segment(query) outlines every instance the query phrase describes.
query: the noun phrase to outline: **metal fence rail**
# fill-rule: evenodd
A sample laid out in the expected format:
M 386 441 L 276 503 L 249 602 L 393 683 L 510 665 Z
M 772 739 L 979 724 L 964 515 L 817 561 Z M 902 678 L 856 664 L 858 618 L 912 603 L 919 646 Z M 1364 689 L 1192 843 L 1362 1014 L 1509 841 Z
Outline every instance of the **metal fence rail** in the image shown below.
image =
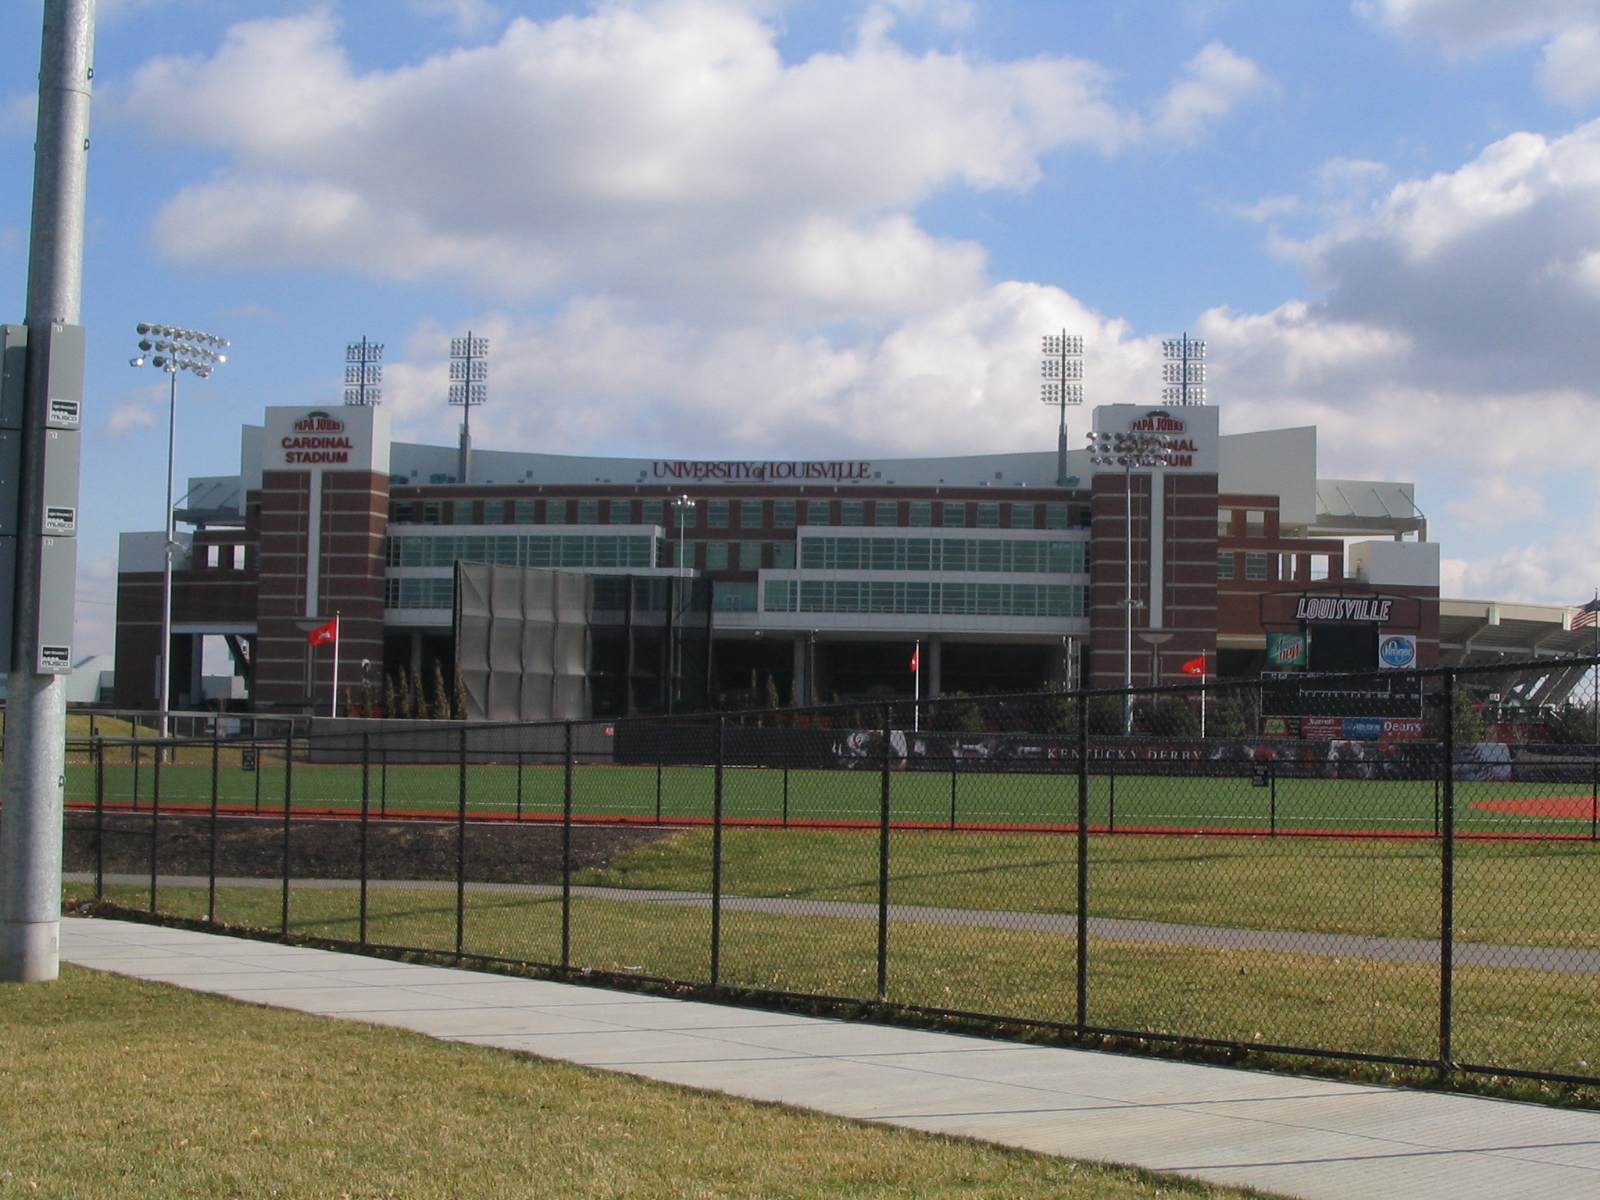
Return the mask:
M 205 737 L 75 739 L 69 751 L 68 897 L 280 934 L 773 994 L 818 996 L 1120 1036 L 1589 1082 L 1600 1041 L 1600 759 L 1593 696 L 1553 711 L 1532 703 L 1548 663 L 1503 668 L 995 697 L 532 725 L 360 726 L 262 739 L 213 726 Z M 1347 710 L 1365 705 L 1396 714 L 1378 736 L 1321 736 L 1368 731 Z

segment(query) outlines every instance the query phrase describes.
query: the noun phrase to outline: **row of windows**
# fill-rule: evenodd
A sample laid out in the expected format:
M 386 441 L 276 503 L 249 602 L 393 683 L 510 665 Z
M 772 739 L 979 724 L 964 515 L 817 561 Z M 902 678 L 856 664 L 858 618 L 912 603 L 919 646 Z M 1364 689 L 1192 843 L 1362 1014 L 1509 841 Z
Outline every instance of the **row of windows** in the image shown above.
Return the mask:
M 896 581 L 814 581 L 770 580 L 765 583 L 764 607 L 767 612 L 831 613 L 850 614 L 863 613 L 1045 617 L 1084 617 L 1087 589 L 1084 585 L 904 582 Z
M 522 567 L 650 567 L 655 565 L 655 538 L 635 535 L 467 535 L 449 536 L 390 537 L 386 543 L 386 565 L 393 567 L 448 567 L 458 560 Z
M 385 579 L 385 609 L 448 609 L 454 606 L 454 580 L 450 577 L 440 578 Z
M 897 527 L 904 523 L 912 527 L 1044 528 L 1062 529 L 1088 526 L 1088 507 L 1058 503 L 1038 504 L 979 502 L 700 499 L 691 507 L 679 508 L 662 499 L 595 499 L 454 500 L 396 501 L 391 506 L 391 521 L 409 524 L 640 524 L 667 525 L 669 516 L 674 527 L 733 528 L 793 528 L 799 524 Z
M 925 571 L 970 571 L 1069 574 L 1085 573 L 1087 542 L 948 538 L 861 538 L 808 536 L 801 539 L 800 564 L 805 569 Z
M 1298 556 L 1292 553 L 1256 552 L 1244 552 L 1244 577 L 1246 581 L 1289 580 L 1318 581 L 1329 578 L 1333 570 L 1334 555 L 1312 555 L 1309 575 L 1297 565 Z M 1217 576 L 1219 580 L 1235 580 L 1237 552 L 1219 551 L 1217 557 Z

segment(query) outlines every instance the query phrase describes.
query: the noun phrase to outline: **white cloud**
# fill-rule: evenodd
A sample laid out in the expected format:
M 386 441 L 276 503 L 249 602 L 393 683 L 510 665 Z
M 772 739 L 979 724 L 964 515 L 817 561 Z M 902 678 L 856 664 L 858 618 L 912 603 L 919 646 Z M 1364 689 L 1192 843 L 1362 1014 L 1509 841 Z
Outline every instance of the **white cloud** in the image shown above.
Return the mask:
M 107 420 L 107 426 L 110 433 L 120 437 L 128 434 L 140 428 L 156 424 L 156 418 L 146 403 L 139 401 L 129 401 L 116 406 Z
M 1435 41 L 1451 57 L 1471 56 L 1499 46 L 1531 42 L 1544 42 L 1539 78 L 1546 94 L 1555 101 L 1578 107 L 1600 94 L 1600 67 L 1595 54 L 1600 45 L 1600 0 L 1357 0 L 1355 10 L 1401 36 Z
M 410 0 L 410 6 L 419 13 L 444 17 L 462 34 L 472 34 L 489 27 L 502 18 L 503 12 L 500 6 L 487 0 Z
M 161 249 L 178 260 L 257 265 L 318 263 L 402 278 L 451 275 L 508 299 L 586 291 L 616 292 L 669 311 L 760 308 L 804 320 L 870 318 L 918 309 L 969 291 L 985 257 L 979 246 L 930 237 L 907 214 L 942 187 L 1026 189 L 1040 176 L 1042 155 L 1073 147 L 1107 154 L 1148 136 L 1187 137 L 1262 87 L 1258 68 L 1216 43 L 1201 50 L 1151 126 L 1108 100 L 1106 74 L 1094 63 L 1063 56 L 991 62 L 956 52 L 909 53 L 887 35 L 894 13 L 866 22 L 854 47 L 786 65 L 773 43 L 777 32 L 747 6 L 719 0 L 662 0 L 544 21 L 513 20 L 495 44 L 447 52 L 396 70 L 357 72 L 338 43 L 338 26 L 324 13 L 238 24 L 214 56 L 154 59 L 140 70 L 124 105 L 158 136 L 171 128 L 229 153 L 233 167 L 218 178 L 184 188 L 155 225 Z M 939 18 L 949 5 L 903 3 L 897 7 Z
M 1205 47 L 1185 65 L 1184 78 L 1173 87 L 1157 106 L 1153 123 L 1158 134 L 1179 139 L 1191 139 L 1200 133 L 1209 122 L 1228 113 L 1240 104 L 1272 90 L 1273 85 L 1254 62 L 1233 52 L 1220 43 L 1214 42 Z

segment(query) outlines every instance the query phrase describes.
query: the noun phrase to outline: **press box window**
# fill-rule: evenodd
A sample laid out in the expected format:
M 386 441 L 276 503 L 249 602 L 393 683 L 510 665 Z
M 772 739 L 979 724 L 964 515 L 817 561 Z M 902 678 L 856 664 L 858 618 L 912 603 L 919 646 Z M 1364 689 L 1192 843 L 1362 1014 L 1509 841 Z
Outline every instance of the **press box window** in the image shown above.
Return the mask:
M 909 504 L 910 514 L 909 525 L 913 527 L 933 527 L 933 509 L 932 502 L 922 501 L 914 501 Z
M 423 503 L 423 521 L 427 524 L 442 524 L 443 503 L 439 501 L 429 501 Z
M 1069 506 L 1065 504 L 1045 504 L 1045 529 L 1065 529 L 1070 527 L 1070 513 Z
M 1219 580 L 1231 580 L 1235 578 L 1235 557 L 1232 552 L 1220 551 L 1217 556 L 1217 576 Z
M 704 569 L 708 571 L 727 571 L 729 562 L 729 544 L 724 542 L 706 542 L 704 546 Z
M 568 524 L 569 502 L 565 500 L 547 500 L 545 504 L 545 524 Z
M 577 515 L 575 523 L 581 525 L 599 525 L 599 500 L 579 500 L 576 505 L 577 509 Z
M 840 524 L 844 526 L 861 526 L 865 524 L 865 501 L 842 501 L 840 506 L 841 518 Z
M 516 500 L 512 507 L 512 522 L 519 525 L 536 523 L 536 502 L 532 500 Z
M 874 505 L 874 523 L 878 526 L 892 527 L 898 525 L 898 503 L 891 501 L 877 501 Z
M 758 500 L 740 501 L 739 518 L 740 526 L 744 528 L 761 528 L 763 524 L 763 503 Z
M 761 566 L 761 544 L 757 542 L 740 542 L 738 550 L 738 566 L 740 570 L 759 570 Z
M 1036 506 L 1031 504 L 1012 504 L 1011 509 L 1011 528 L 1018 529 L 1031 529 L 1035 527 L 1036 511 Z
M 796 560 L 795 545 L 792 541 L 771 544 L 772 558 L 772 565 L 774 569 L 794 569 Z
M 673 502 L 672 509 L 674 526 L 686 528 L 694 526 L 698 507 L 692 504 L 681 505 Z
M 1263 581 L 1269 579 L 1268 566 L 1269 554 L 1257 552 L 1250 552 L 1245 555 L 1245 576 L 1246 580 Z
M 831 509 L 830 502 L 823 500 L 807 501 L 807 510 L 806 521 L 808 525 L 831 525 Z
M 452 515 L 451 524 L 474 524 L 473 511 L 474 505 L 472 501 L 451 501 Z
M 662 500 L 646 500 L 641 502 L 641 520 L 642 524 L 664 526 L 664 505 Z
M 628 500 L 614 500 L 609 501 L 608 511 L 609 523 L 614 524 L 632 524 L 632 502 Z
M 505 524 L 505 503 L 501 501 L 486 501 L 483 505 L 483 524 Z
M 707 526 L 713 528 L 728 528 L 730 523 L 730 502 L 726 500 L 710 500 L 707 505 Z
M 977 528 L 1000 528 L 1000 503 L 979 503 L 977 507 Z
M 778 528 L 794 528 L 797 523 L 797 502 L 792 500 L 779 500 L 773 502 L 773 527 Z
M 946 527 L 964 527 L 966 523 L 966 505 L 962 503 L 944 503 L 941 507 L 941 524 Z

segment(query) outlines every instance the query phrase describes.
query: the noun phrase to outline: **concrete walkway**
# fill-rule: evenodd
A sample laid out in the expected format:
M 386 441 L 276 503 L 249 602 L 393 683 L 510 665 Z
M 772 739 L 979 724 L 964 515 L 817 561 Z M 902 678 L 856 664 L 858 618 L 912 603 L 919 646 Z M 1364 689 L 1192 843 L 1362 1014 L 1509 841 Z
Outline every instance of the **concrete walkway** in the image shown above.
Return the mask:
M 280 1007 L 404 1028 L 438 1038 L 488 1045 L 704 1089 L 1073 1157 L 1126 1163 L 1319 1200 L 1504 1200 L 1508 1197 L 1589 1200 L 1600 1194 L 1600 1113 L 1380 1088 L 781 1014 L 410 964 L 130 923 L 77 918 L 62 922 L 62 958 L 79 965 Z

